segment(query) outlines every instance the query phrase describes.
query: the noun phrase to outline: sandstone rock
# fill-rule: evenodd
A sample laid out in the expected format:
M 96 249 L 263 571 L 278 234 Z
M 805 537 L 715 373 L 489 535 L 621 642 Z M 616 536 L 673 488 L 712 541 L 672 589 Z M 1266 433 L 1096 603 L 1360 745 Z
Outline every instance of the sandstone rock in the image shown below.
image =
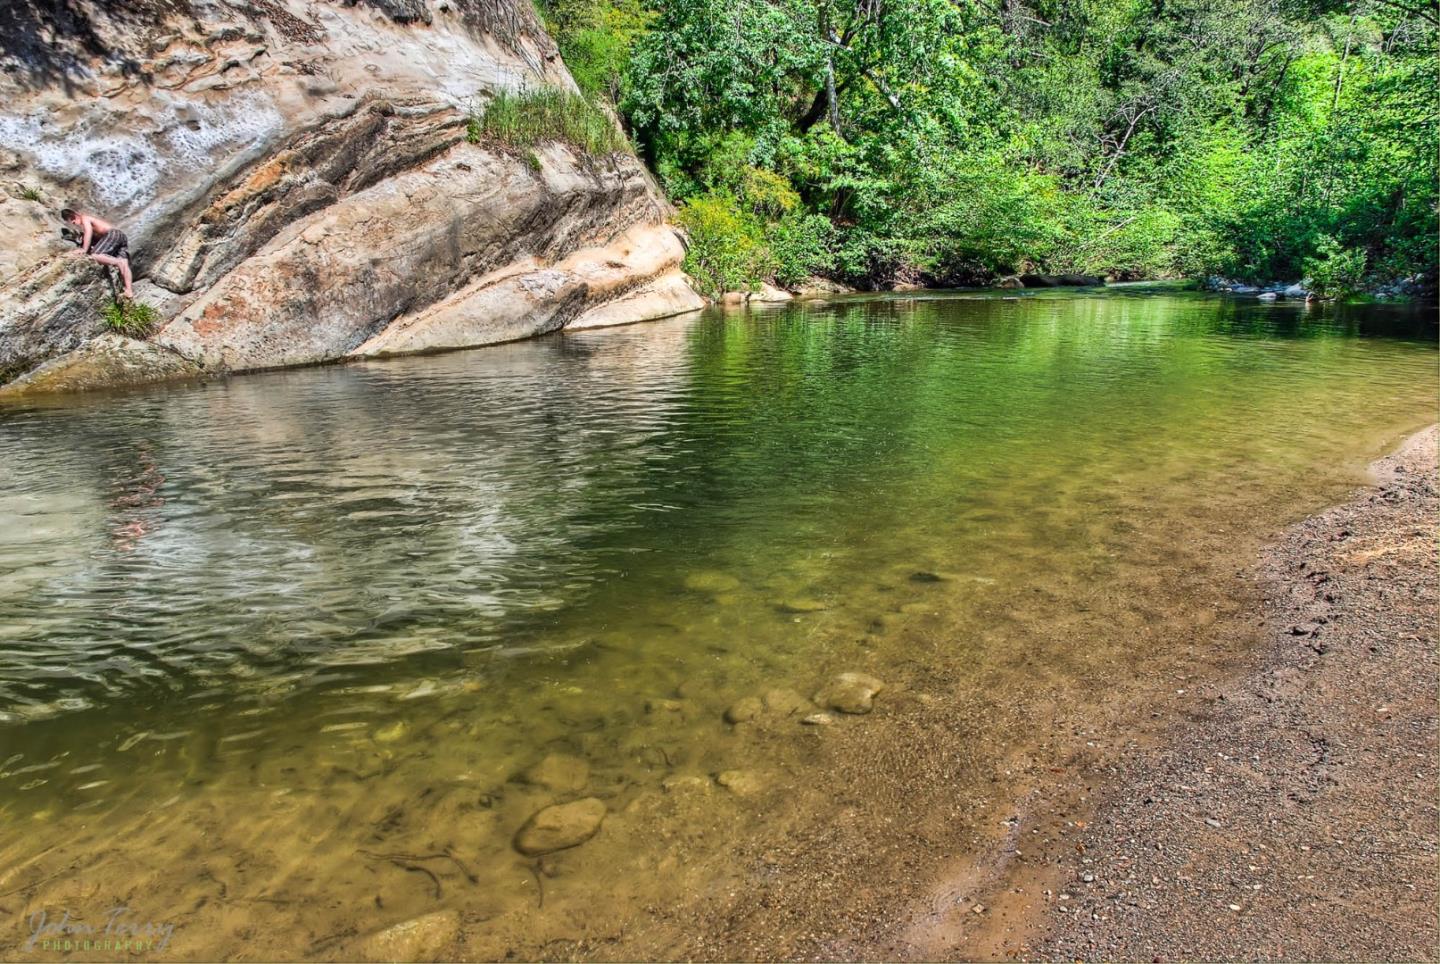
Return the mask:
M 193 374 L 246 370 L 489 344 L 563 328 L 625 323 L 693 311 L 704 304 L 679 271 L 684 245 L 664 222 L 668 209 L 639 161 L 626 154 L 584 159 L 556 142 L 535 149 L 533 161 L 496 145 L 466 142 L 467 102 L 501 91 L 550 85 L 573 90 L 573 82 L 530 5 L 506 3 L 504 19 L 481 0 L 372 0 L 367 4 L 289 4 L 283 16 L 244 4 L 198 4 L 178 29 L 174 4 L 124 5 L 75 0 L 92 41 L 61 25 L 51 35 L 16 39 L 50 51 L 95 82 L 0 72 L 8 118 L 6 156 L 16 158 L 15 177 L 52 198 L 72 199 L 116 221 L 129 234 L 138 293 L 158 310 L 162 325 L 147 347 L 99 343 L 98 309 L 109 289 L 97 264 L 68 258 L 46 205 L 0 204 L 0 379 L 12 380 L 11 394 L 80 389 Z M 144 70 L 116 72 L 118 63 L 144 64 Z
M 749 300 L 753 303 L 781 303 L 793 300 L 793 295 L 768 283 L 763 283 L 757 291 L 750 293 Z
M 524 772 L 523 779 L 527 783 L 560 793 L 568 793 L 582 790 L 589 782 L 589 764 L 581 758 L 567 754 L 551 753 Z
M 355 947 L 355 955 L 358 959 L 381 962 L 406 962 L 443 959 L 453 956 L 447 952 L 460 933 L 459 915 L 454 910 L 442 910 L 396 924 L 362 938 Z
M 762 712 L 763 708 L 761 701 L 754 697 L 746 697 L 739 700 L 726 709 L 724 716 L 725 720 L 732 724 L 736 724 L 754 719 Z
M 868 713 L 873 709 L 873 697 L 884 688 L 884 683 L 875 677 L 860 673 L 848 672 L 840 674 L 817 693 L 814 702 L 820 706 L 850 714 L 861 714 Z
M 597 798 L 589 797 L 577 801 L 546 807 L 536 813 L 517 831 L 514 841 L 515 849 L 526 856 L 537 856 L 577 846 L 587 841 L 598 832 L 607 812 L 605 804 Z

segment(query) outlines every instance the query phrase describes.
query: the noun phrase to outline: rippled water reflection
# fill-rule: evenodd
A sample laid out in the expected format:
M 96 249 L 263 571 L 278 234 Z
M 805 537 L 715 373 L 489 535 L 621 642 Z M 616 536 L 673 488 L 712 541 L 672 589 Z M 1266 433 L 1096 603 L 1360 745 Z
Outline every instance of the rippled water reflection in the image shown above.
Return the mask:
M 728 701 L 778 685 L 808 694 L 825 672 L 860 664 L 891 679 L 949 668 L 960 682 L 998 671 L 1035 688 L 1077 680 L 1090 654 L 1122 661 L 1146 646 L 1174 594 L 1204 595 L 1224 549 L 1250 544 L 1276 525 L 1337 498 L 1384 443 L 1435 418 L 1434 317 L 1378 307 L 1326 313 L 1187 295 L 1111 293 L 851 299 L 578 334 L 438 357 L 257 375 L 211 384 L 89 396 L 0 415 L 0 860 L 21 883 L 42 877 L 51 848 L 80 838 L 112 882 L 151 880 L 189 902 L 212 870 L 168 874 L 185 847 L 245 879 L 248 840 L 286 848 L 248 879 L 254 897 L 292 906 L 263 948 L 276 955 L 346 954 L 350 904 L 369 901 L 376 882 L 345 883 L 360 845 L 419 833 L 488 870 L 485 921 L 538 912 L 508 839 L 527 814 L 555 797 L 514 776 L 555 749 L 587 759 L 590 789 L 619 814 L 668 776 L 711 773 L 756 758 L 718 718 Z M 192 909 L 209 930 L 186 953 L 235 953 L 247 913 Z M 480 899 L 429 894 L 401 872 L 387 915 Z M 577 902 L 607 891 L 600 868 L 573 874 Z M 803 773 L 803 756 L 768 748 L 770 763 Z M 927 664 L 919 667 L 909 626 L 925 630 Z

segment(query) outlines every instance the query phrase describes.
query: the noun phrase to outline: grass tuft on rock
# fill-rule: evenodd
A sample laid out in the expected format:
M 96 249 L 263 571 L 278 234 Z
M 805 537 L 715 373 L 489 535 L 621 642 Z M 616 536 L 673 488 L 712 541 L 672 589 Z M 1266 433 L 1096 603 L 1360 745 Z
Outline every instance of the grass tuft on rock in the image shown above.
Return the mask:
M 611 116 L 584 96 L 553 88 L 517 92 L 500 92 L 478 113 L 472 113 L 467 132 L 471 144 L 489 137 L 516 148 L 533 148 L 548 141 L 561 141 L 591 155 L 603 156 L 619 152 L 633 153 L 632 147 Z
M 152 333 L 158 321 L 158 314 L 154 307 L 144 302 L 118 299 L 110 299 L 102 306 L 102 317 L 105 328 L 110 331 L 133 338 L 142 339 Z

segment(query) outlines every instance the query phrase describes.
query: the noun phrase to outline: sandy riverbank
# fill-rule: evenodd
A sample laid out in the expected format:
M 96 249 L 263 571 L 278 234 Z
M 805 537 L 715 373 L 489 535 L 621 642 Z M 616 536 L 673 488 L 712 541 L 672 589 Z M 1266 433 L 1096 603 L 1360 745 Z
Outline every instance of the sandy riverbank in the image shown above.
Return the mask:
M 1036 907 L 1035 939 L 1022 953 L 1027 957 L 1070 960 L 1434 960 L 1437 955 L 1437 700 L 1436 429 L 1430 428 L 1372 467 L 1378 486 L 1289 530 L 1257 569 L 1269 642 L 1248 673 L 1217 687 L 1207 712 L 1177 726 L 1159 748 L 1126 758 L 1071 853 L 1048 900 Z

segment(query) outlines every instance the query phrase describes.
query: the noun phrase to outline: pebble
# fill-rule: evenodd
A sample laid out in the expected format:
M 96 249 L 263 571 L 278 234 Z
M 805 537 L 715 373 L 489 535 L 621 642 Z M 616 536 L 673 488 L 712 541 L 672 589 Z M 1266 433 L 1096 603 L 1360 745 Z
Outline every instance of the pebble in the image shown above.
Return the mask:
M 684 705 L 683 701 L 672 699 L 648 699 L 645 704 L 646 713 L 679 712 L 683 709 Z
M 873 697 L 884 688 L 884 683 L 875 677 L 860 673 L 848 672 L 840 674 L 816 694 L 815 701 L 820 706 L 850 714 L 868 714 L 873 709 Z
M 817 726 L 827 726 L 835 724 L 835 718 L 832 714 L 825 712 L 813 713 L 802 718 L 801 723 L 806 725 Z
M 1219 821 L 1213 818 L 1205 818 L 1204 823 L 1211 828 L 1219 829 L 1222 825 Z
M 731 724 L 736 724 L 752 720 L 762 712 L 763 706 L 760 699 L 753 697 L 745 697 L 730 706 L 724 713 L 724 719 Z
M 390 962 L 441 959 L 447 957 L 446 951 L 458 936 L 460 925 L 458 914 L 452 910 L 443 910 L 398 923 L 361 939 L 356 946 L 354 956 L 359 959 Z
M 576 846 L 587 841 L 598 832 L 607 812 L 605 804 L 597 798 L 589 797 L 573 802 L 546 807 L 537 812 L 517 831 L 514 841 L 515 849 L 526 856 L 537 856 Z
M 551 753 L 523 773 L 524 782 L 560 793 L 575 792 L 583 789 L 589 781 L 589 764 L 583 759 L 567 754 Z

